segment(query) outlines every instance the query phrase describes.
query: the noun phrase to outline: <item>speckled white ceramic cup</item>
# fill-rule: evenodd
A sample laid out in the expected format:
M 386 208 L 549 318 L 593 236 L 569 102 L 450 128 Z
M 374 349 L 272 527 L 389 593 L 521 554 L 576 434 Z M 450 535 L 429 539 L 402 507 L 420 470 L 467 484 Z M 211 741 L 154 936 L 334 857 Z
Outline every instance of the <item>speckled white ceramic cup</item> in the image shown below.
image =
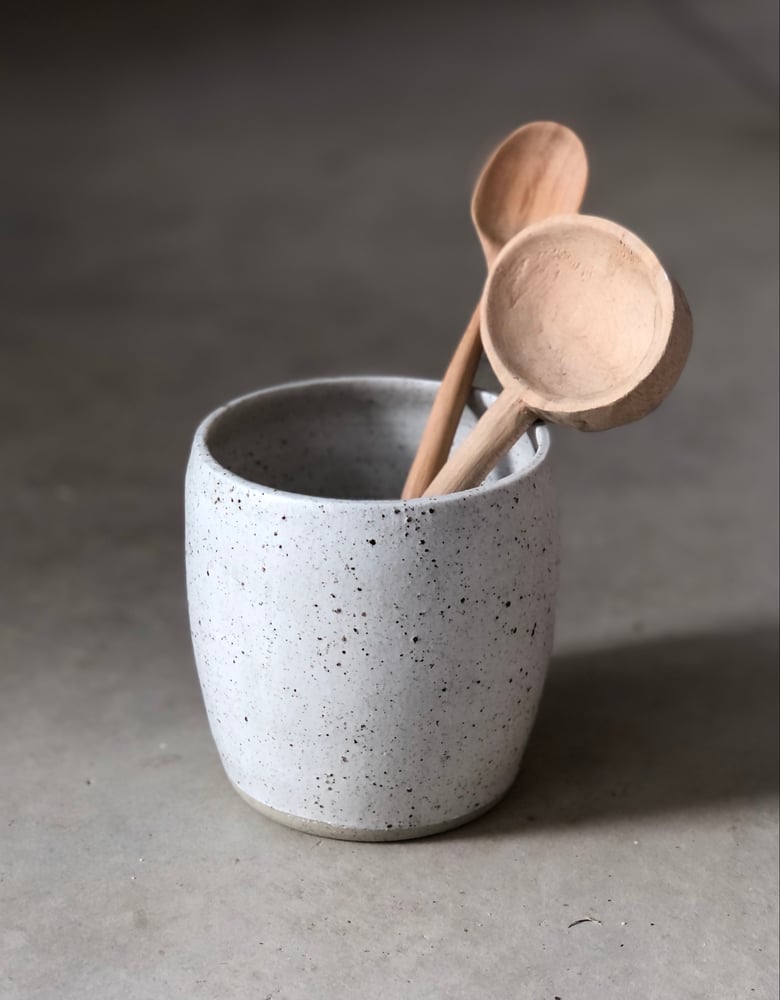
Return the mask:
M 549 435 L 543 425 L 532 428 L 482 487 L 441 498 L 400 502 L 398 496 L 435 394 L 436 383 L 400 378 L 346 378 L 291 384 L 248 395 L 211 414 L 197 430 L 186 476 L 187 582 L 194 651 L 209 723 L 226 772 L 237 791 L 257 810 L 285 824 L 320 835 L 359 840 L 394 840 L 447 830 L 487 811 L 507 790 L 516 776 L 540 698 L 552 644 L 557 568 L 556 508 L 548 465 Z M 476 392 L 458 433 L 461 439 L 493 396 Z

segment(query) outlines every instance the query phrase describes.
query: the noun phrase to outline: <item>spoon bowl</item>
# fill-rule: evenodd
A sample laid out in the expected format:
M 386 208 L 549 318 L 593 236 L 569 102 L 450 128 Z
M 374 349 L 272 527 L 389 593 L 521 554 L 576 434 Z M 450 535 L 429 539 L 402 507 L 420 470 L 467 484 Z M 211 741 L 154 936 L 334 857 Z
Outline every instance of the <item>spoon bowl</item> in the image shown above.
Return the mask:
M 569 215 L 538 222 L 513 238 L 499 254 L 487 282 L 482 304 L 482 338 L 485 351 L 504 391 L 433 481 L 425 495 L 436 495 L 476 486 L 534 420 L 540 417 L 583 430 L 603 430 L 638 420 L 657 407 L 673 388 L 687 360 L 692 336 L 691 314 L 681 289 L 672 282 L 651 250 L 636 236 L 617 224 L 597 217 Z
M 509 240 L 528 225 L 553 215 L 576 212 L 582 202 L 587 184 L 588 166 L 584 145 L 572 130 L 556 122 L 540 121 L 523 126 L 511 133 L 497 148 L 486 163 L 474 189 L 471 206 L 471 215 L 489 267 Z

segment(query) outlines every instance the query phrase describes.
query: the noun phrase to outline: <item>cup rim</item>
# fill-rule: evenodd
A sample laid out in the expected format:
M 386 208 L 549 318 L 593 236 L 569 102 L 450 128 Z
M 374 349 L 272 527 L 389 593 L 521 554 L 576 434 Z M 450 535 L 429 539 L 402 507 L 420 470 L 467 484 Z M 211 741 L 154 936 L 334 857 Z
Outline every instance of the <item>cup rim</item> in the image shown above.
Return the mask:
M 404 509 L 447 505 L 461 503 L 466 499 L 497 494 L 531 477 L 548 458 L 550 447 L 550 434 L 548 426 L 542 420 L 532 427 L 536 438 L 534 456 L 519 469 L 497 480 L 454 493 L 403 500 L 399 498 L 348 498 L 328 497 L 287 491 L 247 479 L 230 470 L 215 458 L 207 442 L 208 435 L 216 423 L 229 411 L 254 399 L 283 391 L 348 384 L 368 387 L 381 385 L 398 387 L 411 384 L 417 387 L 438 388 L 440 381 L 409 376 L 376 375 L 344 375 L 297 380 L 273 385 L 244 394 L 228 401 L 210 412 L 196 427 L 191 453 L 222 478 L 252 493 L 260 494 L 269 499 L 331 507 L 368 508 L 393 508 L 402 505 Z M 493 391 L 474 387 L 474 391 L 491 404 L 498 396 Z

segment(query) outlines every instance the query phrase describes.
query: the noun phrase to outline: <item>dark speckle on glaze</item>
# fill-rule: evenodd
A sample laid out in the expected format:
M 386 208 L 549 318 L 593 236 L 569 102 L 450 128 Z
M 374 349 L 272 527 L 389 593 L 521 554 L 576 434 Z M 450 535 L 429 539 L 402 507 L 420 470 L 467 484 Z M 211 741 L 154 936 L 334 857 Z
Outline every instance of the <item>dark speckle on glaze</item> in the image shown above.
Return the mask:
M 250 803 L 283 822 L 322 834 L 358 839 L 401 839 L 451 827 L 490 807 L 514 781 L 536 712 L 552 645 L 558 543 L 554 496 L 547 463 L 548 433 L 537 427 L 513 449 L 486 486 L 453 497 L 406 503 L 380 498 L 397 496 L 433 399 L 434 383 L 382 378 L 332 380 L 277 388 L 246 397 L 206 420 L 197 433 L 187 472 L 187 582 L 196 663 L 211 728 L 229 780 Z M 458 434 L 461 439 L 492 397 L 477 396 Z

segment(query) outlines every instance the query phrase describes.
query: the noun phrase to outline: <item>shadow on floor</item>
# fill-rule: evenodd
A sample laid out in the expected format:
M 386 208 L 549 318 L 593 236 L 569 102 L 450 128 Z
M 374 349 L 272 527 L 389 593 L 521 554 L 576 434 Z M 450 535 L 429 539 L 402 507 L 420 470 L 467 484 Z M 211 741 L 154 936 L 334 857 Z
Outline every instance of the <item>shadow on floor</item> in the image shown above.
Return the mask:
M 503 801 L 485 817 L 446 836 L 455 837 L 497 836 L 524 828 L 574 824 L 701 808 L 721 801 L 778 794 L 778 635 L 775 629 L 761 628 L 743 633 L 678 638 L 562 657 L 553 662 L 540 712 L 518 780 Z

